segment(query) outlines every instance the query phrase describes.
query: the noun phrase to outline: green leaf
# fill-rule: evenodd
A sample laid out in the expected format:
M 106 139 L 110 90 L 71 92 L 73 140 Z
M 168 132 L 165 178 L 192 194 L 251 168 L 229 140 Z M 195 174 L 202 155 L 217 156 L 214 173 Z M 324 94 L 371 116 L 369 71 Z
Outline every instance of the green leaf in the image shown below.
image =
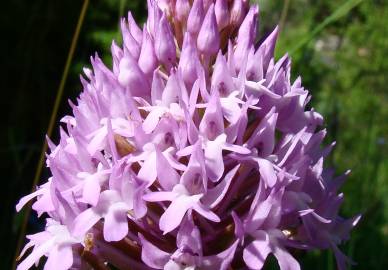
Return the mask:
M 303 38 L 301 40 L 290 52 L 291 55 L 303 47 L 308 43 L 326 27 L 332 23 L 340 19 L 346 15 L 354 8 L 360 4 L 364 0 L 349 0 L 344 3 L 338 8 L 329 16 L 312 31 Z

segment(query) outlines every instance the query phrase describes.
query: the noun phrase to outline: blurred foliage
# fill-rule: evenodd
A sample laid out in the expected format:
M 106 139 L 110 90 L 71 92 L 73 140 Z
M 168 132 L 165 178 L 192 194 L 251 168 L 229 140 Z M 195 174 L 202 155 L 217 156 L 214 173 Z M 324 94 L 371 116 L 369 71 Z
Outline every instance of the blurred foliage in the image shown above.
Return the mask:
M 334 167 L 338 174 L 352 168 L 352 173 L 342 191 L 346 194 L 342 215 L 349 217 L 361 212 L 364 216 L 352 235 L 351 241 L 341 248 L 358 263 L 351 269 L 388 269 L 388 180 L 388 61 L 388 2 L 384 0 L 347 1 L 343 0 L 256 0 L 260 6 L 260 37 L 267 35 L 281 19 L 282 28 L 276 52 L 277 58 L 290 51 L 293 62 L 293 78 L 301 75 L 305 86 L 313 95 L 311 105 L 325 117 L 328 136 L 326 144 L 336 140 L 337 146 L 325 166 Z M 1 222 L 1 240 L 11 245 L 0 250 L 5 259 L 0 262 L 0 269 L 9 269 L 22 214 L 14 215 L 14 207 L 16 200 L 30 189 L 36 163 L 55 95 L 82 1 L 33 1 L 13 0 L 1 10 L 1 27 L 7 26 L 5 34 L 8 38 L 1 49 L 9 53 L 5 63 L 7 70 L 1 83 L 2 89 L 10 90 L 3 99 L 13 101 L 1 105 L 6 113 L 6 128 L 1 135 L 1 152 L 5 174 L 4 179 L 7 195 L 1 212 L 4 220 L 14 221 L 12 227 L 9 222 Z M 83 66 L 89 66 L 89 57 L 96 52 L 110 65 L 110 46 L 113 38 L 120 43 L 119 20 L 130 9 L 139 23 L 144 22 L 146 13 L 144 0 L 96 0 L 91 1 L 67 84 L 65 96 L 74 100 L 81 88 L 78 78 Z M 302 269 L 336 269 L 334 258 L 330 252 L 296 253 L 302 259 Z M 356 5 L 353 9 L 346 10 L 342 17 L 324 24 L 345 2 Z M 30 217 L 29 231 L 34 232 L 41 226 L 35 217 Z M 60 115 L 67 113 L 68 104 L 63 100 Z M 275 261 L 270 259 L 269 268 L 277 269 Z M 318 26 L 324 26 L 313 36 Z M 300 47 L 302 40 L 310 40 Z

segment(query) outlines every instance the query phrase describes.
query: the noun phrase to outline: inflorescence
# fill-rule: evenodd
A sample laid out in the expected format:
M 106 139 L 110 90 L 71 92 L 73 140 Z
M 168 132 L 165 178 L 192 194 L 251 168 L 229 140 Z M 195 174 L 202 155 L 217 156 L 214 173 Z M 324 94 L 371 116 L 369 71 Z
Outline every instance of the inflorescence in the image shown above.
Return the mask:
M 332 249 L 339 269 L 345 269 L 350 260 L 336 247 L 347 238 L 360 217 L 345 219 L 337 215 L 344 196 L 337 192 L 347 175 L 335 177 L 333 170 L 323 168 L 324 160 L 334 145 L 320 147 L 327 131 L 321 128 L 324 120 L 319 113 L 305 108 L 311 97 L 298 78 L 292 83 L 290 77 L 291 62 L 287 54 L 275 62 L 274 51 L 279 28 L 257 43 L 258 7 L 243 0 L 148 0 L 148 21 L 140 29 L 131 15 L 121 21 L 123 45 L 112 44 L 113 67 L 109 70 L 97 55 L 91 58 L 92 69 L 85 68 L 82 80 L 83 90 L 75 104 L 70 102 L 74 115 L 62 118 L 63 127 L 60 131 L 60 141 L 57 146 L 49 140 L 50 152 L 47 156 L 47 166 L 53 175 L 33 193 L 21 199 L 17 206 L 18 212 L 30 199 L 37 198 L 32 207 L 39 216 L 46 215 L 45 231 L 27 237 L 29 241 L 22 252 L 18 270 L 30 269 L 43 256 L 47 257 L 44 269 L 107 269 L 111 266 L 121 269 L 224 269 L 262 269 L 269 254 L 273 254 L 282 270 L 301 269 L 293 254 L 298 250 Z M 34 248 L 28 256 L 24 255 L 29 248 Z

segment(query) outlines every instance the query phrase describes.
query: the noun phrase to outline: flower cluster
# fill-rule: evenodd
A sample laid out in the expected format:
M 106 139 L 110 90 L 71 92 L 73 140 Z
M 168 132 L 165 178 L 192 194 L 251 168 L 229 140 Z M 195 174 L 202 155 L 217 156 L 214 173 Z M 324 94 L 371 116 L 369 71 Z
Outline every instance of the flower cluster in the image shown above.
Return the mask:
M 58 146 L 48 140 L 51 152 L 46 157 L 52 176 L 33 193 L 21 199 L 17 206 L 18 211 L 31 199 L 36 198 L 32 208 L 39 214 L 47 216 L 45 231 L 27 237 L 29 241 L 22 252 L 18 270 L 27 270 L 46 256 L 45 269 L 109 269 L 109 265 L 121 269 L 262 269 L 268 256 L 274 254 L 282 270 L 301 268 L 292 254 L 294 250 L 333 249 L 339 269 L 344 269 L 351 261 L 337 248 L 360 218 L 343 219 L 337 215 L 344 196 L 337 191 L 347 176 L 333 177 L 333 170 L 323 169 L 323 162 L 335 144 L 320 148 L 327 131 L 319 128 L 323 123 L 322 115 L 305 107 L 310 99 L 308 91 L 302 87 L 300 78 L 290 82 L 290 58 L 286 55 L 276 62 L 273 55 L 278 32 L 277 27 L 261 43 L 256 41 L 259 8 L 245 0 L 148 0 L 148 21 L 140 29 L 131 15 L 121 21 L 123 46 L 112 44 L 113 68 L 108 69 L 97 55 L 91 59 L 92 69 L 84 68 L 83 91 L 75 104 L 70 102 L 74 115 L 63 117 Z M 28 248 L 34 248 L 28 256 L 23 256 Z

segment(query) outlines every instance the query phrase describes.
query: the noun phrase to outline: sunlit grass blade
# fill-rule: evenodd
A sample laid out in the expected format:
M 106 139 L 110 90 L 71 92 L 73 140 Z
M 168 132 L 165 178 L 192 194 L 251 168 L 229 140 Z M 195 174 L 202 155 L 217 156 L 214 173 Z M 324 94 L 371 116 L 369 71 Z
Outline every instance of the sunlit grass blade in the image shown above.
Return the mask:
M 294 53 L 303 47 L 311 41 L 318 34 L 329 25 L 334 22 L 340 19 L 346 15 L 354 8 L 360 4 L 364 0 L 348 0 L 340 6 L 329 16 L 321 23 L 316 27 L 308 34 L 301 39 L 299 43 L 292 49 L 290 50 L 290 54 Z
M 50 138 L 53 132 L 59 109 L 62 99 L 66 83 L 75 51 L 77 45 L 78 39 L 86 14 L 89 4 L 89 0 L 84 0 L 80 14 L 72 40 L 61 79 L 57 92 L 47 131 L 47 136 Z M 12 269 L 16 269 L 16 265 L 18 256 L 20 252 L 25 236 L 27 228 L 28 219 L 31 212 L 31 202 L 27 204 L 26 212 L 25 210 L 22 222 L 18 240 L 15 252 L 15 260 L 14 258 Z M 33 181 L 31 192 L 35 191 L 35 189 L 39 182 L 43 167 L 45 159 L 45 155 L 47 151 L 48 147 L 47 141 L 45 140 L 42 147 L 40 158 L 38 163 Z

